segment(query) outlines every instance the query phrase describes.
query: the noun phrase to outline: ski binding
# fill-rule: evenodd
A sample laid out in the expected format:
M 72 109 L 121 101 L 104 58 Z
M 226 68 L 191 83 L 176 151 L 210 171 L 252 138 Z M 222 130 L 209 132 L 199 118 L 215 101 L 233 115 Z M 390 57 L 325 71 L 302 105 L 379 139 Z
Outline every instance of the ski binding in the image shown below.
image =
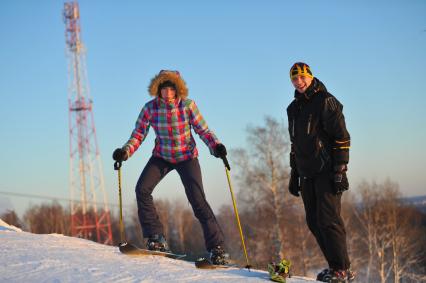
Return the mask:
M 180 259 L 186 257 L 186 254 L 175 254 L 170 252 L 166 252 L 156 251 L 146 249 L 142 249 L 132 244 L 128 243 L 124 242 L 126 243 L 120 243 L 119 245 L 119 249 L 121 253 L 132 256 L 137 256 L 150 255 L 161 256 L 170 258 L 175 259 Z

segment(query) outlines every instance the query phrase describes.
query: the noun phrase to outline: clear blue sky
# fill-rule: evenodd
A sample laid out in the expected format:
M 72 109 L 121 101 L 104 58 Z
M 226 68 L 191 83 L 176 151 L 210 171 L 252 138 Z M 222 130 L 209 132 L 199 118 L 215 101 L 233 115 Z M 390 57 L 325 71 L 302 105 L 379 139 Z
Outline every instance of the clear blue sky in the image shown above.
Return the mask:
M 246 125 L 262 125 L 264 116 L 268 115 L 287 123 L 285 109 L 292 99 L 293 89 L 288 77 L 288 70 L 296 60 L 309 63 L 313 72 L 344 105 L 344 112 L 352 139 L 349 177 L 354 188 L 363 180 L 380 182 L 388 177 L 399 183 L 402 192 L 408 196 L 426 194 L 425 154 L 426 128 L 426 94 L 424 89 L 426 58 L 426 2 L 422 0 L 406 1 L 241 1 L 114 1 L 80 0 L 83 43 L 87 48 L 87 65 L 97 131 L 109 201 L 117 202 L 117 177 L 112 168 L 111 152 L 128 139 L 142 105 L 150 99 L 146 90 L 150 79 L 161 69 L 178 69 L 187 82 L 191 98 L 195 100 L 211 128 L 228 148 L 244 147 Z M 0 114 L 1 152 L 0 191 L 68 197 L 68 157 L 67 66 L 62 15 L 63 1 L 24 1 L 2 0 L 0 4 Z M 222 163 L 210 155 L 201 140 L 197 138 L 207 196 L 215 210 L 223 203 L 231 203 Z M 134 185 L 152 150 L 154 133 L 150 131 L 150 136 L 135 155 L 123 168 L 124 202 L 134 204 Z M 174 172 L 159 185 L 154 197 L 173 197 L 185 199 L 178 175 Z M 28 204 L 28 199 L 0 195 L 0 206 L 12 205 L 21 212 Z

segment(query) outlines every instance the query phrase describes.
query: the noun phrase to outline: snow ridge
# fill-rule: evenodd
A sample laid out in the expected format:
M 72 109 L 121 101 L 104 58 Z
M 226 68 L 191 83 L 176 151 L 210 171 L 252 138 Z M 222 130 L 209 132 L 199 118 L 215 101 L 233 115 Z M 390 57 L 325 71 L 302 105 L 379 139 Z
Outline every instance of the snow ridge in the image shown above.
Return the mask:
M 22 232 L 22 230 L 21 229 L 14 226 L 8 224 L 1 219 L 0 220 L 0 231 L 9 231 Z

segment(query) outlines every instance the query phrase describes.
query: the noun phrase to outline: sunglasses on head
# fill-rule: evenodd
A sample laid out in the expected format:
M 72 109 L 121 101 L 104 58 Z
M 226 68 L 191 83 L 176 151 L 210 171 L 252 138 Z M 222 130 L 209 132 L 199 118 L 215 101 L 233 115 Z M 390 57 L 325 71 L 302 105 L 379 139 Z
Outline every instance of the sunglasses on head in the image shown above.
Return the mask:
M 168 72 L 174 73 L 179 76 L 180 76 L 180 75 L 179 71 L 175 70 L 162 70 L 161 69 L 160 74 Z

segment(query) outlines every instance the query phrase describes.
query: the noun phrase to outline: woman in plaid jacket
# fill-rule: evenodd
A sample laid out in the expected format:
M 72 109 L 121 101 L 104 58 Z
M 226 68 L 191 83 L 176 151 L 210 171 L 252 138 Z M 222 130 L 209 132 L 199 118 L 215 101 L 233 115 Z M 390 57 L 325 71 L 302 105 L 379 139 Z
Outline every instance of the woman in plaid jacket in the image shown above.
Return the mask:
M 223 246 L 223 234 L 212 210 L 206 199 L 203 188 L 200 166 L 198 160 L 198 152 L 195 141 L 191 132 L 191 127 L 197 133 L 215 157 L 226 157 L 226 149 L 208 127 L 194 101 L 187 98 L 188 92 L 185 82 L 177 71 L 163 70 L 152 79 L 148 89 L 150 94 L 154 98 L 145 104 L 140 113 L 130 138 L 124 146 L 115 150 L 112 158 L 117 161 L 125 161 L 134 154 L 146 137 L 150 126 L 154 129 L 156 135 L 155 144 L 151 157 L 141 174 L 136 186 L 136 193 L 139 218 L 145 238 L 148 238 L 147 248 L 152 250 L 169 251 L 164 235 L 163 227 L 160 221 L 153 202 L 152 192 L 161 179 L 171 171 L 176 169 L 184 186 L 186 195 L 193 209 L 195 215 L 201 224 L 207 249 L 211 255 L 211 261 L 215 264 L 225 264 L 226 262 Z

